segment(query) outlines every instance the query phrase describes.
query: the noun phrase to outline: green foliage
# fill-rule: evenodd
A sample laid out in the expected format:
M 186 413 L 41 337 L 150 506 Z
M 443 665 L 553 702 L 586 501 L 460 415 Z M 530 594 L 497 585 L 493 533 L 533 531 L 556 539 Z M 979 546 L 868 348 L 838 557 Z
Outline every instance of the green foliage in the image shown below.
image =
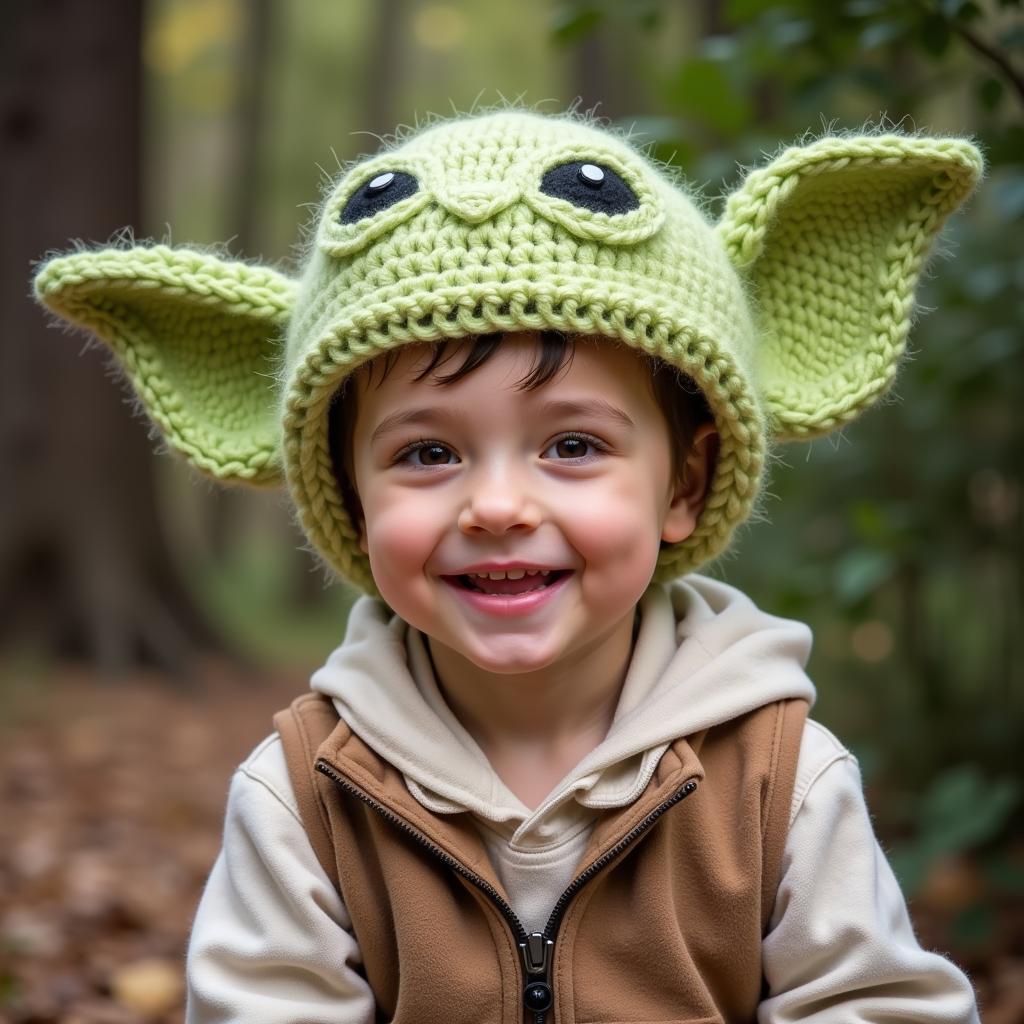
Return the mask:
M 965 763 L 953 767 L 936 777 L 923 794 L 916 816 L 916 831 L 913 839 L 897 846 L 890 852 L 890 861 L 906 892 L 911 896 L 920 888 L 931 865 L 943 857 L 973 851 L 999 837 L 1020 801 L 1022 784 L 1016 779 L 1007 776 L 989 781 L 975 764 Z
M 688 61 L 681 66 L 667 94 L 679 110 L 694 118 L 702 118 L 722 135 L 730 136 L 743 129 L 750 121 L 752 114 L 752 103 L 730 78 L 724 61 L 704 58 Z
M 400 56 L 393 67 L 378 68 L 371 43 L 380 8 L 368 3 L 286 5 L 278 0 L 275 13 L 259 209 L 261 250 L 283 258 L 317 190 L 317 160 L 331 173 L 340 161 L 374 148 L 376 140 L 350 130 L 371 127 L 368 101 L 388 82 L 396 88 L 390 123 L 456 107 L 523 94 L 526 104 L 551 97 L 554 110 L 571 102 L 592 35 L 603 35 L 605 96 L 623 110 L 622 122 L 713 199 L 781 143 L 811 133 L 892 122 L 906 129 L 973 136 L 985 151 L 989 175 L 969 209 L 948 227 L 920 296 L 919 312 L 900 379 L 886 401 L 836 437 L 780 448 L 768 482 L 767 520 L 744 529 L 733 554 L 713 569 L 774 612 L 807 620 L 816 635 L 809 671 L 820 690 L 815 713 L 857 752 L 881 832 L 903 836 L 895 860 L 908 886 L 958 852 L 979 858 L 991 893 L 1024 894 L 1019 854 L 1020 802 L 1008 780 L 1019 779 L 1024 732 L 1024 633 L 1022 611 L 1024 468 L 1024 258 L 1019 241 L 1024 225 L 1024 21 L 1021 0 L 726 0 L 716 4 L 682 4 L 661 0 L 536 0 L 532 3 L 415 5 L 399 32 Z M 154 233 L 171 221 L 177 239 L 211 241 L 231 235 L 236 223 L 225 213 L 239 178 L 208 139 L 230 136 L 245 6 L 238 0 L 159 0 L 148 15 L 149 160 L 179 205 L 151 202 Z M 337 642 L 350 594 L 328 589 L 324 606 L 295 608 L 293 573 L 278 535 L 262 549 L 240 542 L 226 564 L 201 577 L 210 606 L 256 657 L 307 660 Z M 965 908 L 954 926 L 955 938 L 983 935 L 992 915 L 982 906 Z M 957 800 L 969 823 L 957 822 Z
M 556 8 L 552 21 L 552 35 L 555 41 L 564 45 L 579 41 L 602 22 L 602 15 L 599 9 L 594 6 L 571 5 L 563 8 Z
M 626 5 L 610 0 L 571 0 L 565 3 L 553 3 L 550 18 L 550 31 L 553 41 L 562 46 L 567 46 L 581 41 L 610 20 L 626 21 L 647 30 L 658 29 L 662 23 L 662 0 L 633 0 Z
M 1020 751 L 1024 745 L 1024 640 L 1022 594 L 1024 559 L 1024 258 L 1019 242 L 1024 226 L 1024 28 L 1019 0 L 850 0 L 828 5 L 809 0 L 726 0 L 717 21 L 698 22 L 706 9 L 691 7 L 690 40 L 647 74 L 655 101 L 638 124 L 654 138 L 653 154 L 675 163 L 693 180 L 733 188 L 742 170 L 806 131 L 894 123 L 906 129 L 972 136 L 986 152 L 988 177 L 974 201 L 948 226 L 919 297 L 918 315 L 899 380 L 882 404 L 835 437 L 780 449 L 769 482 L 768 520 L 749 525 L 733 553 L 712 569 L 772 610 L 808 621 L 817 638 L 809 669 L 820 691 L 816 714 L 858 753 L 882 832 L 906 836 L 893 850 L 893 863 L 908 892 L 917 892 L 949 859 L 968 854 L 981 864 L 988 887 L 953 916 L 950 941 L 972 944 L 991 934 L 997 894 L 1024 893 L 1024 870 L 1010 852 L 1020 836 Z
M 187 566 L 195 589 L 205 607 L 237 647 L 248 652 L 260 665 L 274 667 L 315 666 L 323 661 L 341 639 L 348 612 L 357 595 L 347 586 L 335 586 L 325 592 L 323 600 L 315 602 L 297 600 L 295 566 L 289 547 L 282 543 L 268 544 L 261 538 L 243 535 L 232 544 L 225 558 L 217 564 L 208 560 Z

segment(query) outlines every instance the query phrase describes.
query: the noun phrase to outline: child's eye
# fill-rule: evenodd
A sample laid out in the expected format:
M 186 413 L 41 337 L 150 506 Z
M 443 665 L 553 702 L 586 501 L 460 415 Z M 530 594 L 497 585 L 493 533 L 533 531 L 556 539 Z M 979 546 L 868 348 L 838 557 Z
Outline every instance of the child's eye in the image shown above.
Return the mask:
M 409 444 L 398 452 L 393 460 L 395 465 L 406 461 L 417 467 L 424 467 L 449 465 L 448 456 L 455 454 L 448 446 L 439 442 L 422 440 Z M 419 459 L 408 457 L 422 453 Z
M 598 451 L 607 451 L 606 446 L 596 438 L 586 434 L 577 433 L 563 435 L 554 441 L 544 453 L 556 451 L 555 459 L 561 461 L 581 459 L 585 457 L 587 447 L 592 448 Z

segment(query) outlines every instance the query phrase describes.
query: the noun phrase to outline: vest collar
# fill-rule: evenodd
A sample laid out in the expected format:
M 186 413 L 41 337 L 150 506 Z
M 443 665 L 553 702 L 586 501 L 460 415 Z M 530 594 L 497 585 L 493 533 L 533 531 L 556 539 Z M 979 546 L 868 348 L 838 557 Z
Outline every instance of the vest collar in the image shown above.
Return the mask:
M 468 813 L 440 816 L 432 814 L 410 793 L 402 773 L 376 753 L 341 719 L 331 734 L 315 752 L 318 769 L 404 831 L 416 834 L 418 841 L 434 848 L 434 853 L 455 862 L 456 868 L 485 882 L 509 905 L 509 897 L 497 876 L 480 834 Z M 674 798 L 687 784 L 700 782 L 706 774 L 697 754 L 704 732 L 688 738 L 679 738 L 670 744 L 641 795 L 628 806 L 610 808 L 597 819 L 588 844 L 573 874 L 576 878 L 620 844 L 628 840 L 645 819 Z

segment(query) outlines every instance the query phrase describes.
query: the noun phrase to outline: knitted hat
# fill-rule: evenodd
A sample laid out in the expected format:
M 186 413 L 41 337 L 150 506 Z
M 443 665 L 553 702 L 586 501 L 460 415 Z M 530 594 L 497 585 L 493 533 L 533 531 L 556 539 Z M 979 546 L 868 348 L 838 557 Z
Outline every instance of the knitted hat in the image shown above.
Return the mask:
M 97 334 L 116 353 L 144 406 L 169 443 L 201 470 L 223 481 L 272 486 L 286 479 L 303 528 L 316 550 L 342 577 L 375 595 L 370 565 L 344 508 L 330 453 L 327 410 L 339 384 L 361 364 L 403 344 L 523 329 L 603 335 L 659 357 L 689 375 L 703 390 L 720 434 L 719 454 L 705 505 L 692 536 L 661 551 L 654 579 L 665 580 L 695 569 L 722 552 L 755 505 L 771 440 L 810 439 L 844 426 L 876 401 L 892 383 L 907 338 L 921 268 L 944 221 L 966 198 L 982 174 L 982 156 L 968 140 L 892 134 L 829 136 L 783 150 L 729 196 L 722 217 L 714 223 L 668 169 L 654 163 L 623 137 L 578 116 L 505 110 L 435 122 L 345 170 L 329 189 L 299 277 L 194 249 L 139 245 L 72 252 L 46 261 L 35 276 L 35 294 L 52 312 Z

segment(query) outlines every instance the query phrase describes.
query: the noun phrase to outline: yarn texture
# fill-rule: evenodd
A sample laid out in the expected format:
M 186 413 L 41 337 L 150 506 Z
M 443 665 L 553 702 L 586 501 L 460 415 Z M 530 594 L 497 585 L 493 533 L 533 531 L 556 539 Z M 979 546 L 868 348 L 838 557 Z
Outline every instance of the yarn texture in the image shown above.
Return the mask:
M 661 551 L 654 579 L 662 581 L 693 571 L 722 553 L 759 498 L 770 443 L 825 435 L 856 418 L 890 388 L 906 345 L 920 273 L 944 221 L 968 196 L 983 173 L 982 155 L 970 141 L 893 133 L 831 136 L 788 148 L 745 178 L 716 224 L 672 175 L 619 135 L 571 113 L 554 116 L 512 109 L 435 122 L 345 170 L 327 191 L 298 276 L 181 247 L 143 246 L 79 251 L 44 261 L 35 278 L 35 294 L 50 310 L 108 343 L 170 446 L 220 481 L 268 485 L 286 481 L 302 527 L 315 549 L 337 573 L 368 593 L 377 594 L 368 562 L 344 507 L 330 454 L 327 426 L 330 403 L 342 382 L 362 364 L 400 345 L 520 329 L 600 335 L 661 358 L 693 378 L 708 400 L 720 437 L 719 454 L 702 514 L 691 537 Z

